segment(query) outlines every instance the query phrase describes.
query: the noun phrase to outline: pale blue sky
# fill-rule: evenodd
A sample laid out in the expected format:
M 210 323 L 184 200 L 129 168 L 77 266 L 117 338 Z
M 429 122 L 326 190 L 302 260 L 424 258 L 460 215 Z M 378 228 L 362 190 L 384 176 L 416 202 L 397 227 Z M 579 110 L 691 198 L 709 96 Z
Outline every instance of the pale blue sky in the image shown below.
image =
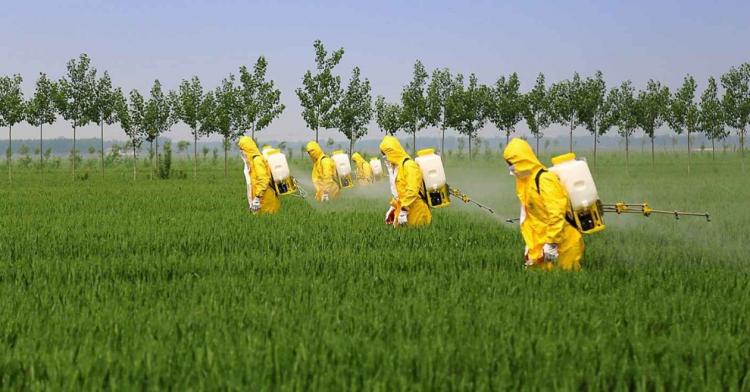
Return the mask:
M 750 2 L 746 1 L 485 1 L 318 1 L 160 1 L 30 0 L 6 2 L 0 15 L 0 74 L 21 73 L 25 78 L 25 90 L 28 95 L 40 70 L 56 78 L 63 74 L 67 60 L 85 51 L 99 70 L 109 70 L 115 84 L 129 90 L 135 87 L 145 93 L 156 77 L 168 88 L 175 88 L 180 79 L 198 75 L 207 87 L 212 87 L 242 64 L 250 65 L 262 54 L 269 60 L 269 73 L 281 89 L 287 111 L 259 137 L 263 139 L 303 140 L 311 135 L 303 123 L 294 89 L 300 85 L 303 72 L 313 66 L 312 41 L 318 37 L 330 48 L 343 46 L 346 51 L 338 72 L 347 80 L 352 66 L 358 65 L 373 84 L 374 94 L 397 100 L 401 87 L 409 80 L 413 62 L 420 58 L 428 68 L 447 67 L 456 72 L 475 72 L 484 83 L 492 83 L 499 75 L 517 71 L 526 90 L 540 71 L 546 74 L 549 82 L 569 77 L 575 70 L 586 76 L 601 68 L 610 85 L 630 78 L 639 88 L 651 77 L 675 87 L 686 73 L 692 73 L 702 86 L 709 75 L 717 76 L 730 67 L 750 60 Z M 70 135 L 68 124 L 60 120 L 47 134 L 51 137 Z M 119 129 L 110 126 L 105 139 L 125 139 Z M 189 134 L 180 124 L 168 136 L 181 139 Z M 18 127 L 17 137 L 34 137 L 29 126 Z M 81 132 L 82 137 L 98 136 L 98 128 L 88 127 Z M 499 135 L 489 126 L 481 136 Z M 380 136 L 373 124 L 369 137 Z M 325 131 L 323 137 L 336 136 L 336 131 Z

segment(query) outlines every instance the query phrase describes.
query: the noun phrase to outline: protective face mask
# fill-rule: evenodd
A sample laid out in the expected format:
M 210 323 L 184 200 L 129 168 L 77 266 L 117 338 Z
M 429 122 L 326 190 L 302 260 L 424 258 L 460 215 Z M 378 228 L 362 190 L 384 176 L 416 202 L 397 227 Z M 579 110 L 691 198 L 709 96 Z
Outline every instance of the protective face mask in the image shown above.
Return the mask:
M 531 172 L 527 171 L 517 171 L 515 167 L 515 165 L 510 165 L 509 168 L 509 173 L 511 176 L 515 176 L 517 178 L 521 178 L 521 179 L 529 176 Z
M 515 171 L 514 174 L 516 177 L 517 178 L 522 179 L 527 177 L 530 175 L 530 171 L 519 171 L 521 172 Z

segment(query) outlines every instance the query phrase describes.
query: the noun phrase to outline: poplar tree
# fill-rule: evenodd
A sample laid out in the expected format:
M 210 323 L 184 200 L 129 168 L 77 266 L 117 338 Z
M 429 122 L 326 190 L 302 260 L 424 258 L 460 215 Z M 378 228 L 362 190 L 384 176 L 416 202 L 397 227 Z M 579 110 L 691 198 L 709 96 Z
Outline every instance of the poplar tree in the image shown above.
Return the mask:
M 691 154 L 691 134 L 697 131 L 699 120 L 699 109 L 695 102 L 695 94 L 697 87 L 695 80 L 691 75 L 686 75 L 682 85 L 674 94 L 671 98 L 669 103 L 668 122 L 669 126 L 678 135 L 685 132 L 687 136 L 687 147 L 688 157 L 687 170 L 690 174 Z
M 698 121 L 699 127 L 711 141 L 712 147 L 712 159 L 715 160 L 715 139 L 725 139 L 729 134 L 725 127 L 725 121 L 723 108 L 720 100 L 718 96 L 718 91 L 716 79 L 714 77 L 710 77 L 706 88 L 701 95 L 700 108 L 698 112 Z
M 378 96 L 375 103 L 375 116 L 378 127 L 387 134 L 391 135 L 395 135 L 396 132 L 403 129 L 403 125 L 401 121 L 401 108 L 398 104 L 386 102 L 384 97 Z
M 429 125 L 429 117 L 427 109 L 427 103 L 426 88 L 429 75 L 421 62 L 417 59 L 413 69 L 413 77 L 409 84 L 404 87 L 401 94 L 401 120 L 405 131 L 412 134 L 413 139 L 412 148 L 412 152 L 416 155 L 416 133 Z
M 372 101 L 370 81 L 367 78 L 361 79 L 360 69 L 356 66 L 352 72 L 351 78 L 339 104 L 337 116 L 338 118 L 338 130 L 345 135 L 349 141 L 349 156 L 351 157 L 354 144 L 357 140 L 367 134 L 367 126 L 372 118 Z
M 255 133 L 267 127 L 272 121 L 280 116 L 285 109 L 285 105 L 280 102 L 281 91 L 274 86 L 274 81 L 266 79 L 267 67 L 267 60 L 262 56 L 258 58 L 251 73 L 244 65 L 240 69 L 238 99 L 240 117 L 241 117 L 239 126 L 244 130 L 251 130 L 251 138 L 255 139 Z
M 550 109 L 548 93 L 546 87 L 545 77 L 543 73 L 539 73 L 537 77 L 535 85 L 531 91 L 522 96 L 525 101 L 523 115 L 531 133 L 536 138 L 536 153 L 540 154 L 539 142 L 542 135 L 542 131 L 550 125 Z
M 40 73 L 40 77 L 36 80 L 36 88 L 33 96 L 28 103 L 26 107 L 26 120 L 30 125 L 39 127 L 40 137 L 39 145 L 40 157 L 40 174 L 43 174 L 44 159 L 43 154 L 43 126 L 46 124 L 53 124 L 56 118 L 56 112 L 54 99 L 57 89 L 55 82 L 49 79 L 45 73 Z
M 12 182 L 12 127 L 24 120 L 25 114 L 25 103 L 21 86 L 23 78 L 18 74 L 12 76 L 8 76 L 0 78 L 0 125 L 4 126 L 8 126 L 8 132 L 9 144 L 7 156 L 8 176 L 9 182 Z
M 647 86 L 645 90 L 639 92 L 636 102 L 636 120 L 638 125 L 650 139 L 651 143 L 652 167 L 655 162 L 655 149 L 654 142 L 656 129 L 662 126 L 668 116 L 667 114 L 669 102 L 670 94 L 668 87 L 661 85 L 659 82 L 652 79 L 647 82 Z
M 452 77 L 450 71 L 446 68 L 434 70 L 431 77 L 427 90 L 427 109 L 429 121 L 429 125 L 437 127 L 441 130 L 441 138 L 440 151 L 444 159 L 446 158 L 444 151 L 445 133 L 448 128 L 446 114 L 446 101 L 450 93 L 452 86 Z
M 296 89 L 296 93 L 303 108 L 302 116 L 309 128 L 315 132 L 315 141 L 319 143 L 319 128 L 333 128 L 335 123 L 335 110 L 342 93 L 340 76 L 333 74 L 333 69 L 339 64 L 345 50 L 341 48 L 328 54 L 323 44 L 319 39 L 314 42 L 316 70 L 314 74 L 309 70 L 303 75 L 303 87 Z

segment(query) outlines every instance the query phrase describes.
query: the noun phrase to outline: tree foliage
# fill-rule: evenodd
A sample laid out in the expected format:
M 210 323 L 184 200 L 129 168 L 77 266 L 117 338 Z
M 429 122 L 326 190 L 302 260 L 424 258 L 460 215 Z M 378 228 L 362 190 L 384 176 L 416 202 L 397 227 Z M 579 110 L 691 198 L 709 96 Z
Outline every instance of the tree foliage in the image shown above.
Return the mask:
M 303 87 L 295 90 L 303 109 L 302 116 L 309 128 L 315 132 L 317 142 L 320 128 L 335 128 L 335 110 L 342 93 L 340 76 L 333 74 L 333 69 L 339 64 L 345 50 L 341 48 L 328 54 L 321 40 L 316 40 L 313 45 L 315 50 L 316 73 L 307 70 L 303 77 Z
M 520 81 L 516 73 L 512 73 L 508 78 L 501 76 L 490 90 L 490 99 L 487 105 L 487 112 L 488 118 L 500 131 L 505 133 L 506 137 L 506 145 L 515 128 L 516 124 L 523 119 L 525 101 L 520 91 Z
M 728 72 L 721 76 L 721 83 L 725 90 L 722 101 L 725 121 L 730 127 L 735 128 L 740 139 L 740 152 L 744 158 L 744 141 L 746 133 L 746 128 L 750 120 L 750 63 L 745 63 L 738 67 L 732 67 Z
M 51 124 L 55 121 L 57 113 L 54 100 L 57 89 L 56 83 L 48 78 L 45 73 L 41 73 L 36 82 L 36 88 L 34 94 L 26 106 L 26 114 L 25 118 L 28 123 L 33 126 L 41 126 L 44 124 Z
M 542 135 L 542 131 L 550 125 L 550 106 L 544 73 L 538 73 L 534 87 L 530 91 L 523 95 L 523 99 L 525 102 L 523 106 L 523 116 L 531 133 L 537 139 L 537 154 L 539 149 L 538 142 Z
M 566 80 L 558 82 L 552 85 L 549 92 L 551 113 L 552 121 L 559 124 L 568 126 L 570 137 L 570 151 L 572 151 L 573 143 L 573 130 L 582 124 L 582 119 L 585 115 L 585 106 L 582 81 L 579 74 L 576 72 L 571 80 Z
M 96 85 L 96 70 L 90 67 L 90 58 L 85 54 L 81 54 L 78 59 L 71 59 L 67 64 L 67 74 L 58 83 L 59 88 L 56 97 L 56 102 L 57 110 L 65 120 L 70 122 L 74 128 L 83 126 L 91 122 L 90 114 L 94 103 L 93 98 Z
M 710 77 L 706 88 L 701 95 L 700 107 L 698 119 L 699 127 L 712 142 L 712 152 L 715 152 L 715 140 L 726 138 L 729 134 L 725 127 L 725 120 L 723 108 L 720 100 L 718 96 L 718 91 L 716 78 Z
M 360 69 L 356 66 L 352 72 L 352 76 L 339 104 L 337 116 L 339 131 L 345 135 L 350 142 L 349 153 L 351 155 L 354 143 L 367 133 L 367 126 L 372 118 L 372 101 L 370 81 L 366 78 L 361 81 Z
M 401 120 L 401 108 L 399 104 L 386 102 L 385 98 L 381 96 L 378 96 L 375 103 L 375 116 L 378 127 L 387 134 L 392 135 L 404 128 Z
M 482 128 L 486 121 L 486 114 L 490 92 L 487 87 L 479 84 L 476 76 L 472 73 L 466 86 L 462 74 L 458 74 L 454 81 L 453 88 L 446 103 L 446 114 L 448 119 L 448 123 L 451 128 L 455 128 L 458 132 L 467 136 L 469 140 L 469 152 L 471 158 L 471 141 L 477 137 L 478 130 Z
M 430 117 L 427 108 L 427 84 L 429 76 L 424 66 L 418 59 L 413 68 L 413 76 L 411 81 L 402 89 L 401 96 L 401 121 L 405 132 L 412 134 L 413 140 L 412 150 L 416 153 L 416 133 L 430 124 Z
M 239 127 L 244 130 L 250 130 L 254 139 L 255 132 L 266 128 L 274 119 L 278 118 L 285 109 L 285 105 L 280 103 L 281 91 L 274 86 L 274 81 L 266 79 L 267 67 L 267 60 L 262 55 L 258 59 L 251 72 L 244 66 L 240 67 L 239 88 L 239 110 L 240 122 Z

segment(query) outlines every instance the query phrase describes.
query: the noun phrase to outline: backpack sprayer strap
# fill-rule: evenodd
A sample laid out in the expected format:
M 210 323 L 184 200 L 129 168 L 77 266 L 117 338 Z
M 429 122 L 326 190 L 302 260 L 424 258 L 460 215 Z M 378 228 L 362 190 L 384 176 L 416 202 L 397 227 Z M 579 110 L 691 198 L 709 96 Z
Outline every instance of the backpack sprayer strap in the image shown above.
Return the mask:
M 426 194 L 424 181 L 422 181 L 422 186 L 421 186 L 418 194 L 421 200 L 422 199 L 429 207 L 429 202 Z M 413 160 L 408 156 L 402 161 L 401 166 L 402 171 L 407 161 Z
M 566 222 L 573 226 L 575 228 L 580 231 L 580 229 L 577 224 L 573 216 L 573 212 L 569 201 L 568 204 L 568 209 L 565 214 L 565 218 Z M 540 189 L 540 179 L 542 174 L 549 172 L 545 169 L 540 169 L 537 173 L 535 177 L 535 184 L 537 189 L 537 193 L 540 195 L 541 194 Z
M 270 187 L 274 192 L 278 197 L 279 191 L 278 193 L 277 185 L 273 177 L 273 174 L 269 168 L 270 179 L 271 185 L 270 183 Z M 253 161 L 258 157 L 262 157 L 262 155 L 257 154 L 252 157 Z M 264 160 L 266 159 L 263 156 Z

